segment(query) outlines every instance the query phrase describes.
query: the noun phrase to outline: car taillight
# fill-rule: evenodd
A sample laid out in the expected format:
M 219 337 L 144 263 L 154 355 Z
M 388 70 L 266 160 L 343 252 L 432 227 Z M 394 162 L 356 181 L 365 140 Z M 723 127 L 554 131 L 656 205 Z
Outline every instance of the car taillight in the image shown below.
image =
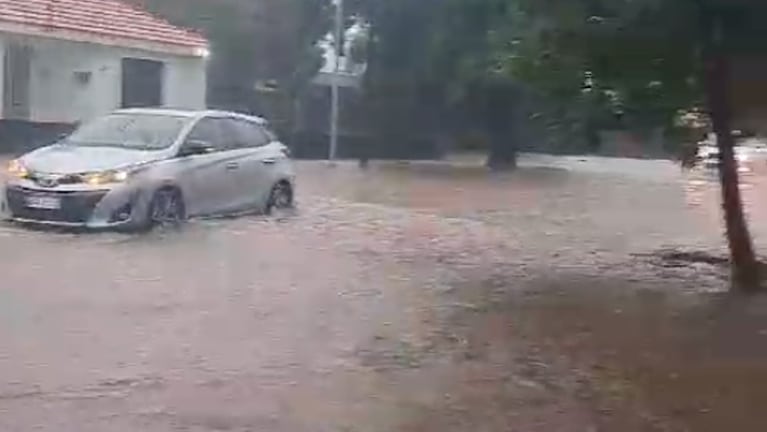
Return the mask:
M 289 147 L 285 146 L 283 146 L 282 149 L 281 149 L 284 155 L 289 158 L 292 157 L 292 153 Z

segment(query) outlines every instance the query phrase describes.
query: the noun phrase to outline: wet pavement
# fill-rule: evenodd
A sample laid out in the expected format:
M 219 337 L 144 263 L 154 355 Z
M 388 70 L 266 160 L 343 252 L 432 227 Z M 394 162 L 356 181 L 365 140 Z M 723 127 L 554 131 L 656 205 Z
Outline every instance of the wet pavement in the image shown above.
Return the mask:
M 723 255 L 715 186 L 704 172 L 687 175 L 668 162 L 526 156 L 516 173 L 492 175 L 472 165 L 378 163 L 364 173 L 351 164 L 300 163 L 300 205 L 296 215 L 193 221 L 183 229 L 139 236 L 38 231 L 5 224 L 0 229 L 0 430 L 6 431 L 548 431 L 721 431 L 725 426 L 742 431 L 767 430 L 755 401 L 764 400 L 767 377 L 767 350 L 761 348 L 767 323 L 767 307 L 761 299 L 742 300 L 726 295 L 726 269 L 718 261 L 672 260 L 657 251 L 675 249 Z M 744 187 L 758 244 L 765 250 L 767 209 L 759 202 L 760 178 L 748 178 Z

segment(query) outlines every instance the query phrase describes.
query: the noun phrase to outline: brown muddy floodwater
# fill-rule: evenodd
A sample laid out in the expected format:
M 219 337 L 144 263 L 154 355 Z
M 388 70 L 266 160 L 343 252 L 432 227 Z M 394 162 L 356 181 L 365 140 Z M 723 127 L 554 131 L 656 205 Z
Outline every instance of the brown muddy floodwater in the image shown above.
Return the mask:
M 298 214 L 286 217 L 193 221 L 180 232 L 160 232 L 145 236 L 93 235 L 32 231 L 9 225 L 0 226 L 0 430 L 6 431 L 467 431 L 759 431 L 767 430 L 759 405 L 767 393 L 767 300 L 726 295 L 726 266 L 714 257 L 723 255 L 715 184 L 705 172 L 683 176 L 677 166 L 662 162 L 528 156 L 515 174 L 490 175 L 478 167 L 437 163 L 404 164 L 378 163 L 363 173 L 352 164 L 299 163 L 301 186 Z M 747 178 L 744 186 L 758 247 L 767 248 L 767 210 L 759 199 L 766 187 L 757 176 Z

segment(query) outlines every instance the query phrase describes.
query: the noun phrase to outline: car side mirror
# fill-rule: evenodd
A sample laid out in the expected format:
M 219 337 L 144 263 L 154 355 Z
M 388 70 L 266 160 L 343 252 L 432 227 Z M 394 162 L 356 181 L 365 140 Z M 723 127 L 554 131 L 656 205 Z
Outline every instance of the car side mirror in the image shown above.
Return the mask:
M 213 152 L 214 148 L 211 144 L 205 141 L 199 140 L 190 140 L 185 143 L 181 148 L 179 156 L 183 157 L 197 155 L 207 154 Z
M 77 126 L 74 126 L 73 128 L 67 131 L 62 131 L 55 135 L 55 137 L 52 137 L 52 141 L 54 144 L 57 143 L 65 142 L 72 134 L 76 129 Z

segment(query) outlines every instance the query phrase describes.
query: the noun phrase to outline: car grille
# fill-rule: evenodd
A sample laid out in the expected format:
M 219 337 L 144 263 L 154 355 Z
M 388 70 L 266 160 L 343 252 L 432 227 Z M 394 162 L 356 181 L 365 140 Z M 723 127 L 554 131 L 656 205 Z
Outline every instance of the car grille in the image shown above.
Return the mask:
M 83 176 L 78 174 L 71 174 L 51 177 L 50 175 L 40 174 L 42 173 L 31 172 L 27 178 L 32 181 L 41 186 L 62 185 L 80 184 L 85 182 Z M 47 179 L 49 183 L 45 183 Z
M 8 188 L 6 192 L 8 207 L 13 217 L 17 218 L 48 222 L 71 223 L 83 223 L 87 222 L 99 201 L 105 196 L 106 192 L 44 192 L 20 188 Z M 41 193 L 58 197 L 61 201 L 61 209 L 51 210 L 30 208 L 26 206 L 26 196 Z

